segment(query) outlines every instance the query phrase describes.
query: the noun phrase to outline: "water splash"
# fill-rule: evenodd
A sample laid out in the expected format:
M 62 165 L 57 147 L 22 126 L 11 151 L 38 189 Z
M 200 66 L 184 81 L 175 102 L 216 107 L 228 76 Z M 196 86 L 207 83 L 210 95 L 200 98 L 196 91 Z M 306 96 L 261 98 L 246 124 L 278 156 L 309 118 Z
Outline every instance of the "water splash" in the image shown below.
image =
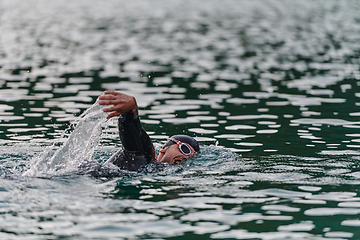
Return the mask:
M 82 166 L 89 166 L 95 163 L 92 158 L 95 148 L 99 143 L 102 130 L 101 128 L 102 124 L 106 122 L 106 114 L 102 110 L 103 106 L 99 105 L 97 100 L 95 104 L 80 115 L 75 128 L 73 131 L 60 148 L 56 150 L 54 146 L 48 148 L 39 156 L 34 158 L 31 162 L 30 167 L 23 175 L 26 176 L 48 176 L 69 174 L 80 171 Z M 59 140 L 64 140 L 63 137 Z

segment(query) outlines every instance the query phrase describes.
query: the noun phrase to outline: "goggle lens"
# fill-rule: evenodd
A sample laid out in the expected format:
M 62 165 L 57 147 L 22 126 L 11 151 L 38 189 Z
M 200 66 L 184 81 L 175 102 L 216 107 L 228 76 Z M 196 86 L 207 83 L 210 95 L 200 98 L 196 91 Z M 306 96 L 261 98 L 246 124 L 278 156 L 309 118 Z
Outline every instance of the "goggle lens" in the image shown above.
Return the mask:
M 191 149 L 185 144 L 181 144 L 180 146 L 179 144 L 179 148 L 181 152 L 185 155 L 189 155 L 191 153 Z
M 175 142 L 178 146 L 179 149 L 181 153 L 185 155 L 189 155 L 191 154 L 191 150 L 189 146 L 188 145 L 183 143 L 180 141 L 173 138 L 170 138 L 171 141 Z

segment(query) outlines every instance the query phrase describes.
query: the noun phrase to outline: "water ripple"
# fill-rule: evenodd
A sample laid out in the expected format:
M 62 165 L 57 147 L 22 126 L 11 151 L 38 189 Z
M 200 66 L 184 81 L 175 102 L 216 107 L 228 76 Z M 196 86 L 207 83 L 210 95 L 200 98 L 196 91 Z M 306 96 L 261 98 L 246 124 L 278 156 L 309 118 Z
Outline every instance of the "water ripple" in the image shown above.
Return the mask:
M 123 1 L 68 0 L 58 1 L 35 0 L 31 1 L 3 0 L 0 9 L 0 166 L 1 188 L 0 237 L 5 239 L 30 239 L 67 238 L 90 239 L 208 238 L 261 239 L 359 239 L 359 163 L 359 80 L 360 22 L 358 1 L 309 1 L 262 0 L 256 1 L 210 0 L 205 4 L 187 0 Z M 136 97 L 142 122 L 158 150 L 169 135 L 181 133 L 192 135 L 201 143 L 201 154 L 185 163 L 152 174 L 115 172 L 112 178 L 93 178 L 83 174 L 84 158 L 93 167 L 107 160 L 120 146 L 116 121 L 108 121 L 103 127 L 95 125 L 105 117 L 100 111 L 83 131 L 95 130 L 92 141 L 80 134 L 74 144 L 66 144 L 73 126 L 103 91 L 108 89 L 123 91 Z M 79 152 L 73 155 L 60 146 Z M 55 158 L 40 157 L 43 151 Z M 23 176 L 24 172 L 45 178 Z M 61 163 L 62 153 L 67 160 Z

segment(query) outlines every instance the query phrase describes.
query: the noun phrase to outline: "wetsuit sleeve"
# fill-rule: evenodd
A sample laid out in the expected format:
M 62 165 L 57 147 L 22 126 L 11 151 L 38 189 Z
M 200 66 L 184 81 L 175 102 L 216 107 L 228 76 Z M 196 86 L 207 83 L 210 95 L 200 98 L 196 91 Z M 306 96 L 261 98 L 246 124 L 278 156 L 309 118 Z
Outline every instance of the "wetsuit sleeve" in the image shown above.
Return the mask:
M 120 116 L 118 120 L 118 126 L 120 138 L 125 154 L 130 154 L 132 155 L 144 157 L 148 164 L 155 156 L 155 150 L 150 138 L 143 128 L 142 129 L 141 123 L 136 111 L 135 113 L 125 113 Z

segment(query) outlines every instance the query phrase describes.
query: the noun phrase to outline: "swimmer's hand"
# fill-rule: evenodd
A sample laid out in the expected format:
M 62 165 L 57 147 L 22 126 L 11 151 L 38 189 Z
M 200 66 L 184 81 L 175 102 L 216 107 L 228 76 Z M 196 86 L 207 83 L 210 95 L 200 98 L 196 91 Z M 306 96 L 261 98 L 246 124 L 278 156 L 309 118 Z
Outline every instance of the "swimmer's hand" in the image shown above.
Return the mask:
M 132 112 L 137 110 L 137 103 L 135 98 L 126 94 L 114 91 L 104 91 L 105 95 L 99 96 L 99 105 L 113 105 L 112 107 L 104 108 L 103 111 L 105 112 L 109 112 L 111 113 L 107 115 L 107 119 L 120 115 L 127 112 Z

